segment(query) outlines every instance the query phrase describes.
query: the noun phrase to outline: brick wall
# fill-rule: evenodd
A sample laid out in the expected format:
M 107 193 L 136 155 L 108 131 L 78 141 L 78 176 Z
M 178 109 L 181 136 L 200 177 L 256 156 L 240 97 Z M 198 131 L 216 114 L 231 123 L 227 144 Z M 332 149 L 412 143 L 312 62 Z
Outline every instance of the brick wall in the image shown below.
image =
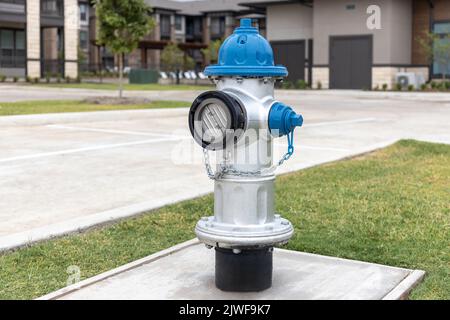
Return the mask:
M 423 37 L 423 34 L 430 31 L 430 14 L 432 14 L 432 18 L 434 21 L 445 20 L 450 20 L 450 0 L 434 0 L 434 10 L 430 11 L 428 0 L 413 0 L 413 20 L 412 63 L 414 65 L 425 65 L 429 63 L 426 56 L 417 40 L 419 38 Z
M 435 9 L 434 10 L 434 20 L 450 20 L 450 1 L 448 0 L 434 0 Z

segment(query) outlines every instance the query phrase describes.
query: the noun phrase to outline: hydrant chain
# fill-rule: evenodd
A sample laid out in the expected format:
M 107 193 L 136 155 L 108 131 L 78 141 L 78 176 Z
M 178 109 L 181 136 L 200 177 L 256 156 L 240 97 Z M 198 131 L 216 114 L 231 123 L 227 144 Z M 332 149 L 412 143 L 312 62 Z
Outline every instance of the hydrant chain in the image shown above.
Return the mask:
M 243 171 L 235 169 L 229 165 L 220 164 L 220 169 L 215 174 L 212 168 L 210 161 L 209 152 L 207 149 L 203 149 L 204 161 L 205 169 L 209 178 L 212 180 L 220 179 L 226 174 L 237 176 L 245 177 L 256 176 L 260 176 L 274 173 L 277 168 L 284 164 L 284 162 L 290 159 L 294 152 L 294 148 L 293 141 L 294 137 L 293 135 L 294 131 L 293 131 L 287 135 L 288 145 L 288 150 L 275 165 L 272 165 L 271 167 L 260 170 L 248 171 Z

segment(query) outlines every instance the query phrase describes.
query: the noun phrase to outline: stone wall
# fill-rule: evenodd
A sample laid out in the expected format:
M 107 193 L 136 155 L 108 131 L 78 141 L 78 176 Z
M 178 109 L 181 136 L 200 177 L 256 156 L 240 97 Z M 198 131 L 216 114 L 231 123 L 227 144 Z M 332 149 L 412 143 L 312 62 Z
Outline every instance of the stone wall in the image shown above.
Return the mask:
M 65 77 L 76 78 L 78 75 L 78 65 L 79 23 L 79 15 L 78 0 L 64 0 L 64 23 L 65 63 Z
M 322 89 L 328 89 L 329 87 L 329 68 L 327 67 L 313 67 L 312 74 L 312 83 L 313 81 L 312 87 L 314 88 L 318 88 L 318 83 L 320 82 L 322 86 Z
M 417 74 L 421 74 L 424 78 L 425 81 L 427 81 L 429 72 L 428 68 L 424 67 L 372 67 L 372 87 L 375 88 L 382 89 L 384 84 L 386 84 L 388 90 L 394 89 L 396 82 L 396 74 L 400 72 L 411 72 Z
M 41 55 L 40 41 L 41 43 L 40 34 L 40 2 L 35 0 L 27 0 L 27 37 L 26 41 L 27 45 L 27 76 L 34 78 L 40 78 L 41 74 L 40 53 Z

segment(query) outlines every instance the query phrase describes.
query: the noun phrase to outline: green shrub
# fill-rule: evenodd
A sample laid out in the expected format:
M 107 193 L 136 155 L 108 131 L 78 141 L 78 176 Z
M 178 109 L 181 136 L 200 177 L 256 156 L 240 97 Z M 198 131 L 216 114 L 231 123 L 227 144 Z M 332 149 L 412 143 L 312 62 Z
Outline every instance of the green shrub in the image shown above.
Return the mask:
M 16 76 L 13 77 L 13 82 L 16 83 L 18 82 L 19 78 Z
M 445 90 L 450 90 L 450 81 L 446 81 L 445 80 L 444 85 Z
M 32 78 L 30 76 L 26 76 L 25 80 L 26 80 L 27 83 L 31 83 L 32 82 Z
M 415 89 L 414 85 L 410 84 L 410 86 L 409 84 L 407 88 L 408 90 L 409 91 L 413 91 Z
M 424 83 L 423 85 L 422 83 L 420 87 L 421 91 L 425 91 L 427 88 L 427 84 Z
M 396 92 L 397 91 L 402 91 L 402 85 L 400 83 L 396 83 L 394 88 Z
M 0 82 L 5 82 L 6 80 L 6 76 L 1 74 L 0 75 Z
M 438 83 L 434 81 L 432 81 L 431 84 L 430 83 L 432 89 L 437 89 L 438 85 Z
M 300 89 L 303 90 L 308 88 L 308 84 L 305 80 L 301 79 L 299 80 L 295 83 L 295 87 L 296 89 Z
M 317 89 L 320 90 L 322 89 L 322 85 L 321 81 L 318 81 L 317 84 Z
M 70 84 L 71 80 L 72 79 L 68 76 L 64 78 L 66 79 L 65 80 L 67 84 Z
M 388 84 L 386 83 L 385 82 L 382 86 L 383 91 L 387 91 L 388 87 Z
M 442 90 L 443 91 L 447 90 L 447 85 L 445 81 L 443 81 L 439 83 L 437 87 L 438 90 Z
M 45 76 L 46 82 L 46 83 L 50 83 L 51 79 L 51 77 L 50 73 L 47 72 Z
M 282 84 L 282 88 L 285 89 L 290 89 L 294 88 L 294 86 L 292 82 L 288 81 L 283 81 Z
M 78 75 L 75 80 L 77 84 L 78 82 L 78 84 L 81 83 L 82 80 L 81 75 Z
M 33 82 L 34 84 L 38 84 L 40 81 L 39 77 L 35 77 L 34 79 L 33 77 Z

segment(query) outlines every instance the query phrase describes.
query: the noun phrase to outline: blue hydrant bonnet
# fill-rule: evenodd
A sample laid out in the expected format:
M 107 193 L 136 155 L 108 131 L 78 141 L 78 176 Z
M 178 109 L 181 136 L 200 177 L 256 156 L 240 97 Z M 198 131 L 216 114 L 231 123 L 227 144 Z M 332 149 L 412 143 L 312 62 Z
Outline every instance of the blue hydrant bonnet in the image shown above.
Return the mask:
M 235 29 L 234 33 L 225 40 L 219 50 L 218 59 L 218 64 L 206 67 L 204 73 L 208 76 L 231 76 L 254 77 L 285 77 L 288 73 L 286 68 L 280 65 L 274 66 L 274 57 L 272 48 L 268 41 L 260 35 L 257 28 L 253 27 L 251 19 L 246 18 L 240 20 L 240 26 Z

